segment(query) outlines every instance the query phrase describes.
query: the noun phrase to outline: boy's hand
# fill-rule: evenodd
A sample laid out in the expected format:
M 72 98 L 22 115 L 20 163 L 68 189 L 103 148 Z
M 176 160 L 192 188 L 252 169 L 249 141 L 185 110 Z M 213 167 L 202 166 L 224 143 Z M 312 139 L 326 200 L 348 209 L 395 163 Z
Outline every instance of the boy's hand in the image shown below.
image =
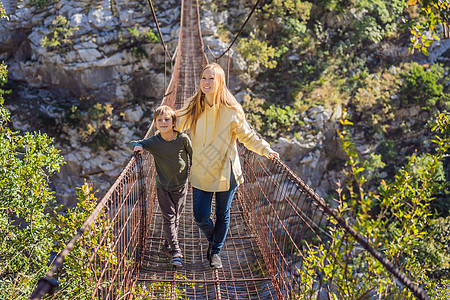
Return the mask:
M 143 152 L 143 147 L 141 146 L 135 146 L 133 150 L 136 154 L 137 151 L 138 154 L 142 154 Z

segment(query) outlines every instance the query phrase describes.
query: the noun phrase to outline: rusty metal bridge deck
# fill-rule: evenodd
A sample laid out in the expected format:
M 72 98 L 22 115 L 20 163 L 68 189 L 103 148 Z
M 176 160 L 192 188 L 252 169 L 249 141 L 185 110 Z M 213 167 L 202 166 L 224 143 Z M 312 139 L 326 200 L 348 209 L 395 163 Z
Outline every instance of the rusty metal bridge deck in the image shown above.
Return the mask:
M 187 206 L 180 221 L 179 240 L 183 255 L 183 268 L 173 268 L 170 263 L 170 257 L 162 251 L 162 217 L 158 211 L 155 212 L 147 242 L 144 259 L 138 278 L 139 283 L 150 284 L 150 288 L 154 289 L 154 294 L 162 295 L 173 287 L 170 284 L 165 286 L 157 283 L 173 283 L 176 297 L 192 299 L 278 299 L 275 293 L 255 238 L 243 218 L 243 212 L 240 208 L 239 201 L 234 201 L 232 209 L 229 234 L 221 254 L 224 269 L 216 270 L 211 269 L 205 255 L 208 245 L 206 240 L 193 220 L 191 194 L 187 198 Z
M 245 222 L 239 201 L 233 200 L 230 228 L 225 245 L 221 253 L 223 260 L 223 269 L 213 271 L 210 267 L 205 255 L 208 244 L 193 219 L 191 190 L 187 199 L 187 205 L 180 221 L 179 239 L 183 254 L 183 267 L 176 269 L 171 266 L 169 256 L 162 251 L 162 217 L 156 205 L 146 242 L 144 260 L 137 279 L 140 283 L 148 282 L 151 288 L 165 286 L 157 283 L 175 282 L 177 296 L 184 296 L 197 299 L 277 299 L 256 241 Z M 175 69 L 163 103 L 176 108 L 182 107 L 187 99 L 195 93 L 195 89 L 199 87 L 199 80 L 203 66 L 207 63 L 200 31 L 197 1 L 185 0 L 182 5 L 181 25 Z

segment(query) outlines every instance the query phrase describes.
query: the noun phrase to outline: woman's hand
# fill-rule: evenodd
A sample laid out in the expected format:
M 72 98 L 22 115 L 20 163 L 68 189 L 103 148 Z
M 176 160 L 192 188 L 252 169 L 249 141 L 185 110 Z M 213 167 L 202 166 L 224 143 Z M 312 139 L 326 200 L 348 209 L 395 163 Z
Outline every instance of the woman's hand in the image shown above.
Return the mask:
M 269 154 L 269 158 L 272 159 L 279 159 L 280 157 L 278 152 L 272 152 Z
M 133 150 L 136 154 L 137 151 L 138 154 L 142 154 L 143 152 L 143 147 L 138 145 L 139 146 L 135 146 Z

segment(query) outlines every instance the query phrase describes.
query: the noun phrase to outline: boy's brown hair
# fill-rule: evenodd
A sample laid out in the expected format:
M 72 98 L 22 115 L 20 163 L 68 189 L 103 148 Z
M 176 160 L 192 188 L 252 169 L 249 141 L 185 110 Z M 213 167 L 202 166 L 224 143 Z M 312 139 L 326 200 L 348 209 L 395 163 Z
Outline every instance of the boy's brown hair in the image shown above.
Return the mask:
M 165 105 L 161 105 L 155 110 L 154 114 L 154 118 L 153 122 L 156 122 L 156 119 L 160 116 L 164 114 L 165 114 L 169 115 L 172 119 L 172 122 L 174 126 L 176 123 L 176 113 L 174 109 L 169 106 Z

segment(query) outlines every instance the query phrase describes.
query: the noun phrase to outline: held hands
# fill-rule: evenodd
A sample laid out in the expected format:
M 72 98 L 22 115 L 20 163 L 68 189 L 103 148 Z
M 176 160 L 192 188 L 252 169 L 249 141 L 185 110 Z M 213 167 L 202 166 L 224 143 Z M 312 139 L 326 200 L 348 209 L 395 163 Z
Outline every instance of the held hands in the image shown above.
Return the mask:
M 138 154 L 142 154 L 143 152 L 143 147 L 138 145 L 139 146 L 135 146 L 133 150 L 136 154 L 137 151 Z
M 272 159 L 280 159 L 279 153 L 277 152 L 273 152 L 269 154 L 269 158 Z

